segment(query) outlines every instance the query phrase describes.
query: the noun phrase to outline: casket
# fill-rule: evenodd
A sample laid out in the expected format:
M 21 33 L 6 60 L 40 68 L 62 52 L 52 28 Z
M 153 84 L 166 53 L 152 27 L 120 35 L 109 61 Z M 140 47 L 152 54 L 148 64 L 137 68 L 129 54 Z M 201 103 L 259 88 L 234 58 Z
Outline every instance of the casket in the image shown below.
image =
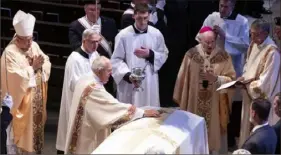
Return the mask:
M 209 154 L 208 142 L 206 124 L 204 118 L 198 116 L 194 114 L 180 110 L 173 109 L 169 108 L 160 108 L 162 113 L 160 118 L 141 118 L 130 122 L 117 129 L 94 150 L 91 154 Z

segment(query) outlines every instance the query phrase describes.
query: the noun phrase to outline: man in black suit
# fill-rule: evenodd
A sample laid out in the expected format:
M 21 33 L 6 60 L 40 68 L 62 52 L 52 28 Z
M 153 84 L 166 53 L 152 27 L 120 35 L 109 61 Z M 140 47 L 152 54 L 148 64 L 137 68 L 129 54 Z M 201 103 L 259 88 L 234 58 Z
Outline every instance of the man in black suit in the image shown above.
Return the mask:
M 242 149 L 248 150 L 251 154 L 274 154 L 275 152 L 277 142 L 277 138 L 276 134 L 274 130 L 271 126 L 268 125 L 268 118 L 271 108 L 271 102 L 265 99 L 254 99 L 252 103 L 250 109 L 250 121 L 254 126 L 254 127 L 250 135 L 243 145 L 242 144 Z
M 280 129 L 281 121 L 279 118 L 279 120 L 273 127 L 276 133 L 277 137 L 277 142 L 275 154 L 280 154 L 281 150 L 280 149 L 280 137 L 281 131 Z M 281 92 L 280 92 L 277 94 L 276 95 L 274 99 L 274 110 L 277 116 L 281 117 Z
M 94 29 L 100 33 L 102 37 L 102 39 L 97 50 L 99 54 L 106 57 L 110 59 L 111 56 L 113 51 L 114 45 L 115 36 L 117 35 L 118 31 L 114 19 L 109 18 L 101 16 L 100 15 L 101 4 L 99 0 L 84 0 L 84 8 L 86 15 L 76 20 L 70 24 L 69 33 L 69 40 L 73 51 L 74 51 L 82 45 L 82 34 L 84 30 L 88 28 L 93 29 Z M 106 90 L 109 92 L 114 96 L 115 96 L 115 92 L 113 86 L 114 81 L 111 77 L 109 81 L 105 86 Z
M 129 8 L 123 13 L 121 20 L 121 27 L 122 29 L 133 24 L 134 24 L 135 20 L 133 14 L 134 16 L 134 8 L 136 4 L 143 3 L 149 4 L 150 8 L 150 14 L 149 25 L 153 26 L 158 29 L 160 30 L 160 31 L 163 35 L 166 41 L 167 37 L 167 28 L 166 19 L 164 11 L 164 8 L 166 4 L 166 0 L 157 0 L 156 6 L 152 6 L 151 4 L 152 0 L 132 0 L 132 1 Z
M 10 109 L 12 106 L 12 101 L 10 97 L 11 96 L 6 96 L 4 99 L 3 104 L 1 108 L 1 138 L 1 154 L 7 154 L 7 147 L 6 143 L 7 139 L 7 135 L 6 130 L 12 120 L 12 115 L 10 113 Z M 6 103 L 5 101 L 6 99 Z

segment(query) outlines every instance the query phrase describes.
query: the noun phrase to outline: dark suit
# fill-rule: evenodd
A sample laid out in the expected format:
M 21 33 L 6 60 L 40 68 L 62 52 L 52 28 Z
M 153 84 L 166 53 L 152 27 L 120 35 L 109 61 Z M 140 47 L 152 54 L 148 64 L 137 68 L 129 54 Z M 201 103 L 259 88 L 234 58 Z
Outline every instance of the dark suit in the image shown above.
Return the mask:
M 102 24 L 101 33 L 102 35 L 107 41 L 112 43 L 112 51 L 113 51 L 115 36 L 116 36 L 118 32 L 115 21 L 113 19 L 101 16 L 101 26 Z M 78 48 L 82 45 L 82 35 L 84 30 L 85 30 L 84 26 L 82 26 L 78 20 L 76 20 L 70 24 L 69 31 L 69 41 L 72 48 L 72 50 L 76 50 Z M 97 51 L 102 55 L 108 57 L 109 59 L 109 56 L 105 50 L 100 46 L 99 46 Z
M 276 133 L 277 137 L 277 142 L 275 154 L 280 154 L 280 137 L 281 129 L 280 131 L 281 120 L 279 120 L 273 127 Z
M 6 145 L 7 135 L 6 130 L 12 119 L 12 114 L 11 116 L 9 107 L 5 106 L 2 106 L 1 121 L 1 154 L 7 154 L 7 150 Z
M 277 142 L 277 138 L 276 134 L 274 130 L 271 126 L 267 125 L 257 129 L 254 133 L 251 134 L 242 146 L 242 149 L 246 149 L 246 150 L 250 151 L 251 154 L 274 154 Z
M 101 33 L 104 38 L 109 42 L 111 42 L 111 48 L 113 52 L 115 36 L 117 35 L 118 31 L 114 20 L 110 18 L 104 17 L 101 16 L 101 25 L 102 25 L 101 29 Z M 76 20 L 70 24 L 69 31 L 69 41 L 71 45 L 73 51 L 79 48 L 82 44 L 82 35 L 85 28 L 86 27 L 82 26 L 78 20 Z M 114 82 L 112 77 L 111 76 L 107 84 L 105 84 L 105 86 L 106 90 L 114 96 L 115 96 L 113 85 Z M 100 45 L 97 50 L 99 54 L 106 57 L 110 59 L 110 56 L 101 45 Z

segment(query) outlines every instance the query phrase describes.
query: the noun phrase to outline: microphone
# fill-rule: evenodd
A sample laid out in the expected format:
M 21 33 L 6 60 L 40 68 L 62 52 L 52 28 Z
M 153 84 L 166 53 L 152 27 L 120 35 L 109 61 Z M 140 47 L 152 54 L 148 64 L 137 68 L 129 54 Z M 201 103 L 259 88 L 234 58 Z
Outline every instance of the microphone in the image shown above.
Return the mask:
M 202 87 L 206 89 L 207 87 L 208 89 L 208 80 L 203 80 Z

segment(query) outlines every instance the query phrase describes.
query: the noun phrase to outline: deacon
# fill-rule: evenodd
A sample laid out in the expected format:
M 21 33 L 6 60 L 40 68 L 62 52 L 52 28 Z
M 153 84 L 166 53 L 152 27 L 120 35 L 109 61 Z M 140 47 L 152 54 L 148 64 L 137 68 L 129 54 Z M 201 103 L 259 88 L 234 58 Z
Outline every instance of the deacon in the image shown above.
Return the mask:
M 19 152 L 25 152 L 41 154 L 42 153 L 44 141 L 44 128 L 46 119 L 47 83 L 49 79 L 51 67 L 48 56 L 43 53 L 37 43 L 33 41 L 33 31 L 35 23 L 35 17 L 20 10 L 14 15 L 13 24 L 16 33 L 10 44 L 5 49 L 1 59 L 1 88 L 3 94 L 9 93 L 12 97 L 13 105 L 11 109 L 11 113 L 13 116 L 13 120 L 11 124 L 12 132 L 13 137 L 7 137 L 12 138 L 17 147 Z
M 220 85 L 232 81 L 235 77 L 235 72 L 232 63 L 231 58 L 228 53 L 216 46 L 216 35 L 210 27 L 203 27 L 199 33 L 200 44 L 187 51 L 184 58 L 179 71 L 175 86 L 173 98 L 175 102 L 179 105 L 181 109 L 196 114 L 205 118 L 208 130 L 209 150 L 213 153 L 218 153 L 219 149 L 226 150 L 228 149 L 222 147 L 222 139 L 226 139 L 226 136 L 230 105 L 231 101 L 231 92 L 222 91 L 218 93 L 216 90 Z
M 270 24 L 262 19 L 258 19 L 253 22 L 251 26 L 250 32 L 252 41 L 248 50 L 246 59 L 246 63 L 244 67 L 244 71 L 243 76 L 237 79 L 247 85 L 242 86 L 243 94 L 242 116 L 241 121 L 241 130 L 239 142 L 239 146 L 241 146 L 249 135 L 251 130 L 250 122 L 248 121 L 250 117 L 249 110 L 250 112 L 250 104 L 253 99 L 260 98 L 266 98 L 273 103 L 274 95 L 280 92 L 281 87 L 280 70 L 280 50 L 279 52 L 277 46 L 274 42 L 269 36 L 270 30 Z M 272 108 L 270 112 L 268 120 L 270 125 L 274 125 L 278 120 L 278 116 L 274 113 Z
M 77 82 L 81 76 L 88 74 L 92 74 L 91 67 L 92 62 L 96 59 L 99 55 L 97 51 L 98 45 L 101 39 L 100 35 L 95 31 L 92 29 L 87 29 L 83 32 L 82 39 L 82 46 L 80 46 L 77 50 L 72 52 L 70 56 L 68 58 L 65 66 L 65 70 L 63 88 L 60 110 L 60 111 L 57 136 L 56 147 L 58 151 L 57 153 L 59 154 L 63 153 L 63 151 L 65 147 L 66 136 L 67 130 L 67 126 L 69 119 L 69 113 L 71 105 L 74 89 Z
M 243 71 L 244 59 L 245 54 L 249 45 L 249 27 L 247 18 L 239 14 L 234 11 L 236 2 L 236 0 L 219 0 L 219 12 L 214 12 L 207 17 L 204 22 L 202 26 L 211 26 L 218 35 L 217 42 L 218 46 L 223 49 L 230 54 L 237 78 L 241 76 Z M 230 146 L 235 145 L 235 136 L 239 137 L 240 127 L 241 110 L 242 104 L 242 96 L 241 92 L 237 87 L 235 94 L 231 100 L 233 101 L 232 108 L 231 118 L 228 131 L 229 142 Z
M 99 54 L 108 57 L 106 58 L 110 58 L 112 54 L 114 45 L 114 39 L 118 32 L 115 21 L 113 19 L 102 16 L 100 16 L 101 5 L 100 0 L 84 0 L 83 2 L 84 4 L 85 16 L 82 17 L 74 21 L 70 24 L 69 33 L 69 40 L 72 47 L 72 50 L 75 50 L 81 46 L 82 34 L 85 29 L 93 29 L 99 32 L 101 36 L 101 40 L 100 42 L 97 50 Z M 116 95 L 116 90 L 114 88 L 114 82 L 112 78 L 112 76 L 109 81 L 105 86 L 108 92 L 109 91 L 112 95 Z
M 160 30 L 160 31 L 166 39 L 167 29 L 167 20 L 164 13 L 164 8 L 166 4 L 166 0 L 156 0 L 157 2 L 155 6 L 151 5 L 151 1 L 153 0 L 132 0 L 132 1 L 129 7 L 123 14 L 121 20 L 121 28 L 123 29 L 134 24 L 135 20 L 134 15 L 134 11 L 135 5 L 142 3 L 144 4 L 148 4 L 150 8 L 149 24 Z
M 74 154 L 89 154 L 99 146 L 107 136 L 109 136 L 112 127 L 117 127 L 129 121 L 137 118 L 148 117 L 158 117 L 159 115 L 158 111 L 152 110 L 143 110 L 129 104 L 122 103 L 115 99 L 112 95 L 107 92 L 103 86 L 108 80 L 110 76 L 112 71 L 112 67 L 109 59 L 103 56 L 101 56 L 94 61 L 92 65 L 93 75 L 85 75 L 78 81 L 74 91 L 72 103 L 70 113 L 71 113 L 68 125 L 67 137 L 66 142 L 65 150 L 65 154 L 69 153 Z
M 160 105 L 159 97 L 158 74 L 159 70 L 168 58 L 168 53 L 163 36 L 159 30 L 151 26 L 148 26 L 149 9 L 147 4 L 137 4 L 134 9 L 134 15 L 136 22 L 132 25 L 120 31 L 115 40 L 115 49 L 113 54 L 111 60 L 113 67 L 113 73 L 112 75 L 117 85 L 117 98 L 122 102 L 129 103 L 133 103 L 136 107 L 149 106 L 154 106 L 159 107 Z M 145 75 L 145 79 L 142 81 L 142 85 L 143 91 L 133 91 L 133 88 L 138 85 L 132 77 L 131 74 L 131 70 L 136 67 L 141 67 Z
M 73 50 L 75 50 L 81 46 L 82 34 L 85 29 L 95 29 L 100 32 L 102 39 L 100 43 L 100 45 L 97 50 L 100 54 L 109 58 L 110 58 L 112 54 L 113 49 L 112 51 L 115 36 L 117 35 L 118 31 L 114 20 L 110 18 L 102 16 L 100 16 L 101 5 L 100 0 L 84 0 L 84 6 L 85 16 L 82 17 L 74 21 L 70 24 L 69 33 L 69 40 Z

